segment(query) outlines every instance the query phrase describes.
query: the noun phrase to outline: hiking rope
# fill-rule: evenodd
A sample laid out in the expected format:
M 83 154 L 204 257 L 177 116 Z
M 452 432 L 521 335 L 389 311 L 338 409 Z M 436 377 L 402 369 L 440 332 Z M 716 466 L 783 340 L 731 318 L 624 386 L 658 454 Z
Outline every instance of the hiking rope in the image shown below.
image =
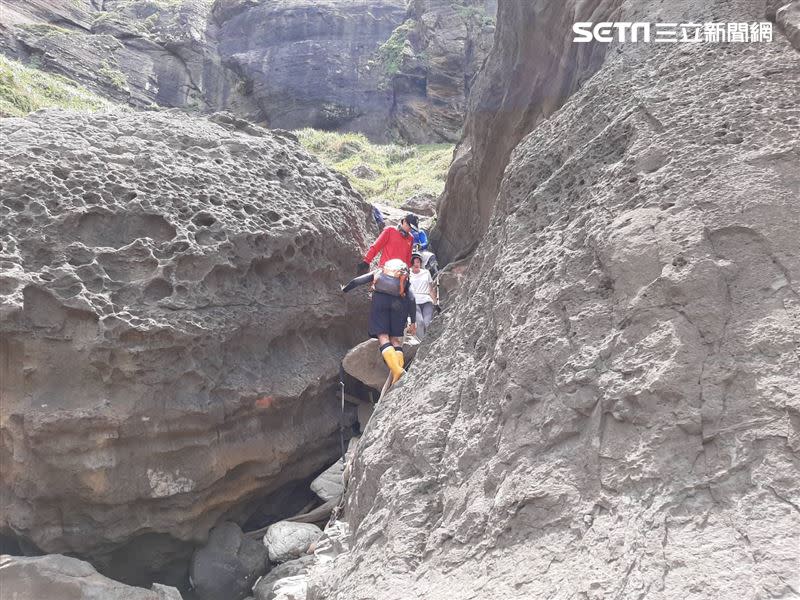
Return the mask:
M 345 404 L 345 395 L 344 372 L 343 364 L 340 363 L 340 379 L 339 381 L 341 392 L 340 420 L 339 425 L 341 459 L 344 466 L 345 461 L 346 451 L 344 437 Z

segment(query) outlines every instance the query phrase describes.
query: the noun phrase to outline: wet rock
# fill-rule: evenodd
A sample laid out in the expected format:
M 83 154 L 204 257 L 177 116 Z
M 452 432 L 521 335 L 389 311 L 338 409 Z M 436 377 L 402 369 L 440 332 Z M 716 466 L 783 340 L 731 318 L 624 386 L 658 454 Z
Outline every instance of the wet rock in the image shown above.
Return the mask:
M 192 549 L 225 514 L 232 516 L 291 481 L 312 475 L 338 458 L 340 409 L 335 397 L 340 357 L 360 339 L 365 311 L 364 299 L 340 297 L 339 273 L 350 270 L 367 244 L 370 209 L 342 181 L 291 141 L 262 130 L 257 136 L 172 112 L 84 114 L 45 110 L 25 119 L 0 119 L 0 258 L 0 390 L 3 400 L 0 453 L 1 534 L 14 535 L 46 552 L 69 552 L 91 557 L 109 575 L 144 584 L 158 578 L 160 564 L 187 565 Z
M 216 600 L 223 597 L 238 600 L 248 595 L 256 579 L 268 570 L 268 553 L 263 544 L 244 535 L 237 524 L 225 522 L 211 530 L 208 542 L 194 553 L 191 564 L 191 579 L 193 587 L 200 600 Z
M 0 592 L 3 598 L 18 600 L 60 600 L 68 598 L 79 600 L 101 599 L 108 600 L 181 600 L 181 596 L 177 589 L 154 583 L 152 590 L 129 586 L 100 575 L 90 564 L 71 557 L 55 554 L 35 557 L 25 557 L 4 555 L 0 556 Z
M 280 563 L 299 558 L 307 552 L 311 544 L 317 541 L 322 534 L 322 530 L 314 524 L 282 521 L 270 526 L 264 537 L 264 544 L 269 551 L 269 560 L 275 563 Z
M 800 270 L 800 187 L 799 55 L 782 33 L 771 44 L 631 44 L 612 49 L 595 75 L 522 141 L 507 164 L 492 218 L 437 335 L 419 350 L 426 369 L 412 369 L 400 385 L 382 400 L 360 442 L 348 487 L 344 516 L 354 533 L 351 551 L 312 571 L 309 598 L 437 599 L 495 598 L 728 598 L 795 595 L 800 500 L 797 335 Z M 565 71 L 581 71 L 584 58 L 558 30 L 574 20 L 560 14 L 563 3 L 501 1 L 497 46 L 520 58 L 509 43 L 553 29 L 553 60 Z M 762 21 L 764 2 L 661 3 L 641 0 L 621 3 L 615 21 L 657 14 L 661 22 Z M 544 20 L 531 31 L 526 20 L 503 21 L 504 10 L 528 6 Z M 528 85 L 550 70 L 532 57 L 513 72 Z M 486 72 L 505 93 L 516 84 L 507 71 Z

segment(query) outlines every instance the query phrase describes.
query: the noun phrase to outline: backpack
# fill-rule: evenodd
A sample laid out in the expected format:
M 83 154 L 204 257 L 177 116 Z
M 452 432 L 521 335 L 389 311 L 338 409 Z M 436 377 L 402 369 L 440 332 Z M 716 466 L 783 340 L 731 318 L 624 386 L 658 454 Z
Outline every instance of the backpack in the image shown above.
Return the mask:
M 395 296 L 405 297 L 406 293 L 406 285 L 408 277 L 408 267 L 401 259 L 393 259 L 388 261 L 382 266 L 381 270 L 376 271 L 372 286 L 373 291 L 379 292 Z

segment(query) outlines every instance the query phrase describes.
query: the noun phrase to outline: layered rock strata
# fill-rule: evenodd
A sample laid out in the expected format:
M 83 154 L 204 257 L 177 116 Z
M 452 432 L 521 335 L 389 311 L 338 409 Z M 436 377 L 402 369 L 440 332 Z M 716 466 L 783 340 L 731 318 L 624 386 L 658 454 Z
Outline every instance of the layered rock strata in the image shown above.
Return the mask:
M 337 459 L 340 414 L 334 388 L 340 359 L 362 336 L 363 299 L 343 298 L 338 289 L 372 236 L 370 209 L 351 189 L 343 177 L 324 168 L 292 140 L 230 118 L 219 118 L 220 124 L 175 113 L 101 113 L 93 116 L 42 110 L 24 119 L 0 119 L 0 268 L 0 432 L 0 467 L 2 471 L 0 531 L 40 550 L 89 556 L 105 572 L 127 579 L 150 576 L 172 560 L 184 560 L 215 522 L 288 482 L 312 476 Z M 346 425 L 355 421 L 354 409 L 344 417 Z
M 595 76 L 513 150 L 487 230 L 440 331 L 422 346 L 414 369 L 382 400 L 361 440 L 346 499 L 353 549 L 313 572 L 310 598 L 432 599 L 489 598 L 694 598 L 795 597 L 798 591 L 800 416 L 800 236 L 800 56 L 781 33 L 770 44 L 628 44 L 610 53 Z M 764 21 L 763 2 L 630 2 L 620 4 L 620 21 L 637 20 L 637 14 L 659 22 Z M 502 18 L 518 2 L 500 3 L 504 35 L 520 39 L 526 19 L 512 33 Z M 520 63 L 519 75 L 538 80 L 537 63 Z M 577 71 L 582 63 L 570 53 L 557 58 Z M 535 14 L 555 4 L 531 2 Z M 506 82 L 510 71 L 486 74 Z
M 222 65 L 217 51 L 216 30 L 210 17 L 213 3 L 205 0 L 181 0 L 173 3 L 150 0 L 106 0 L 102 3 L 88 0 L 56 0 L 52 2 L 9 0 L 3 5 L 3 17 L 0 23 L 0 51 L 42 69 L 64 75 L 115 101 L 139 107 L 161 106 L 178 107 L 199 111 L 227 109 L 256 121 L 263 120 L 256 103 L 247 95 L 246 84 L 235 72 Z

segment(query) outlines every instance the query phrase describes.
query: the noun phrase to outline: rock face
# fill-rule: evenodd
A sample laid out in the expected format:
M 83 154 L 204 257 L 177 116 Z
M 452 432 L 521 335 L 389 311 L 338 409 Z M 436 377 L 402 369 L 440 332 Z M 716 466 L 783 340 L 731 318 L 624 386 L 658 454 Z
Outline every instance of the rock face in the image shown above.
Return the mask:
M 378 141 L 394 137 L 413 142 L 455 141 L 459 135 L 469 83 L 488 52 L 492 39 L 494 0 L 413 0 L 371 0 L 355 3 L 350 0 L 103 0 L 6 0 L 0 25 L 0 52 L 70 78 L 115 101 L 139 107 L 158 105 L 200 111 L 226 110 L 255 122 L 288 129 L 306 127 L 361 132 Z
M 181 600 L 181 594 L 174 588 L 157 584 L 150 590 L 128 586 L 100 575 L 90 564 L 71 557 L 60 555 L 50 555 L 32 558 L 3 555 L 0 559 L 0 593 L 4 599 L 15 600 L 167 600 Z
M 512 150 L 527 133 L 556 110 L 602 63 L 605 50 L 592 43 L 573 44 L 571 29 L 575 21 L 610 21 L 622 0 L 568 0 L 560 2 L 500 2 L 497 11 L 497 35 L 482 72 L 471 89 L 464 125 L 464 134 L 458 145 L 439 207 L 439 221 L 431 236 L 441 264 L 462 258 L 474 250 L 488 226 L 503 173 Z
M 409 4 L 408 19 L 383 47 L 384 67 L 391 75 L 391 86 L 393 94 L 392 131 L 397 137 L 414 143 L 455 142 L 459 140 L 464 119 L 466 101 L 473 78 L 489 53 L 495 29 L 496 0 L 412 0 Z
M 340 359 L 363 332 L 364 300 L 341 297 L 339 285 L 375 233 L 369 207 L 351 191 L 343 177 L 327 170 L 291 140 L 268 132 L 225 117 L 219 124 L 174 112 L 81 114 L 42 110 L 25 119 L 0 119 L 0 269 L 0 412 L 1 534 L 12 534 L 46 552 L 67 552 L 91 557 L 105 572 L 125 580 L 158 572 L 159 563 L 183 560 L 224 514 L 238 518 L 242 508 L 293 480 L 309 477 L 337 459 L 339 413 L 335 387 Z M 346 425 L 355 419 L 355 409 L 345 415 Z
M 253 589 L 253 593 L 256 600 L 275 600 L 274 586 L 277 582 L 291 577 L 302 576 L 306 575 L 309 569 L 316 559 L 311 555 L 305 555 L 300 558 L 286 562 L 276 566 L 266 575 L 258 580 Z
M 106 0 L 102 3 L 88 0 L 55 0 L 50 2 L 22 0 L 8 0 L 3 6 L 3 21 L 0 25 L 0 51 L 50 71 L 64 75 L 111 99 L 138 107 L 155 105 L 186 108 L 192 110 L 227 109 L 255 120 L 263 119 L 256 104 L 246 94 L 245 84 L 235 72 L 222 65 L 216 49 L 216 32 L 210 17 L 212 3 L 205 0 L 183 0 L 167 2 L 148 0 Z
M 246 79 L 270 126 L 291 129 L 309 126 L 317 128 L 362 132 L 375 139 L 385 138 L 386 125 L 392 105 L 391 91 L 378 89 L 382 71 L 369 65 L 379 47 L 406 17 L 406 0 L 371 0 L 355 3 L 350 0 L 283 0 L 277 1 L 222 0 L 215 5 L 214 14 L 219 26 L 219 50 L 222 60 Z
M 794 597 L 798 591 L 797 550 L 800 543 L 800 359 L 797 334 L 800 315 L 800 127 L 800 56 L 780 33 L 770 44 L 628 44 L 610 53 L 597 74 L 514 150 L 501 186 L 495 214 L 439 335 L 422 345 L 418 359 L 428 368 L 410 371 L 380 404 L 362 438 L 349 487 L 345 515 L 354 533 L 353 551 L 314 571 L 310 599 L 614 598 L 623 599 Z M 635 13 L 661 22 L 762 21 L 763 2 L 635 2 L 623 3 L 618 20 L 636 20 Z M 500 15 L 518 2 L 501 3 Z M 535 62 L 525 72 L 539 78 Z

